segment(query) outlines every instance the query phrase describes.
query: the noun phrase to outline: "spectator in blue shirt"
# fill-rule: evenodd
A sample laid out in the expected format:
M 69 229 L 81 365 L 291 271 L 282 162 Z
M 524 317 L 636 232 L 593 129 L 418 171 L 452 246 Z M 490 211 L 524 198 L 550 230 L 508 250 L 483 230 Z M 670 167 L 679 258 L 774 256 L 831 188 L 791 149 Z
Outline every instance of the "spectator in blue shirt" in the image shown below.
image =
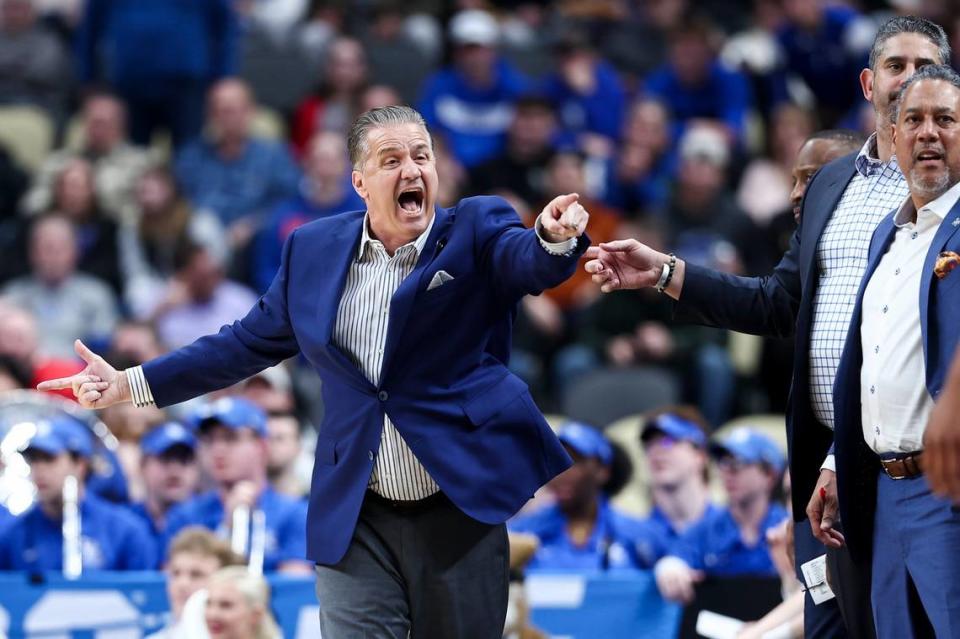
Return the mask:
M 787 19 L 776 35 L 783 54 L 785 71 L 800 76 L 815 96 L 821 123 L 831 126 L 862 100 L 858 78 L 862 69 L 868 66 L 868 55 L 876 28 L 849 6 L 829 5 L 819 0 L 787 0 L 782 4 Z
M 731 141 L 741 145 L 744 141 L 746 118 L 752 103 L 750 87 L 745 77 L 739 72 L 724 67 L 718 59 L 713 45 L 715 33 L 706 22 L 696 20 L 682 25 L 671 37 L 669 62 L 648 77 L 645 88 L 647 95 L 660 99 L 667 105 L 674 118 L 674 139 L 679 140 L 690 121 L 711 120 L 724 127 Z
M 280 265 L 282 246 L 286 239 L 297 227 L 314 220 L 339 213 L 365 209 L 365 204 L 353 188 L 345 136 L 338 132 L 324 131 L 315 135 L 305 150 L 304 163 L 304 175 L 297 193 L 275 207 L 256 236 L 253 254 L 253 269 L 255 284 L 260 293 L 266 291 L 273 279 Z
M 277 202 L 296 194 L 301 174 L 284 144 L 251 136 L 251 123 L 255 108 L 254 98 L 248 86 L 240 80 L 228 79 L 218 83 L 210 90 L 208 102 L 208 121 L 209 137 L 199 139 L 186 146 L 178 153 L 175 164 L 175 174 L 184 194 L 194 207 L 215 214 L 228 229 L 232 247 L 243 246 L 248 242 L 260 220 Z
M 715 515 L 718 508 L 710 499 L 708 483 L 708 466 L 706 425 L 696 408 L 679 406 L 649 417 L 641 433 L 641 443 L 647 459 L 650 491 L 653 506 L 647 518 L 642 521 L 641 533 L 635 542 L 635 553 L 642 568 L 651 568 L 675 546 L 682 534 L 705 519 Z
M 598 56 L 585 35 L 577 31 L 571 31 L 560 38 L 556 45 L 557 71 L 546 78 L 545 95 L 554 103 L 562 127 L 577 140 L 578 146 L 589 155 L 607 157 L 612 154 L 615 142 L 619 139 L 624 115 L 626 96 L 621 80 L 613 66 Z
M 531 514 L 516 518 L 508 525 L 511 532 L 535 534 L 541 545 L 527 567 L 531 569 L 582 571 L 635 568 L 636 563 L 632 550 L 639 527 L 639 521 L 620 512 L 610 505 L 603 490 L 610 480 L 614 449 L 598 429 L 578 422 L 567 422 L 556 434 L 574 460 L 573 466 L 550 482 L 549 487 L 557 502 Z
M 201 132 L 204 96 L 211 83 L 235 72 L 237 59 L 237 23 L 231 0 L 192 0 L 188 2 L 172 2 L 168 0 L 88 0 L 78 29 L 77 44 L 78 75 L 81 83 L 87 86 L 105 82 L 123 98 L 129 109 L 131 138 L 137 145 L 148 145 L 156 129 L 168 129 L 176 148 Z
M 263 511 L 265 523 L 263 557 L 263 570 L 305 574 L 312 573 L 313 567 L 306 559 L 306 503 L 275 492 L 267 482 L 267 442 L 266 415 L 254 404 L 244 398 L 226 397 L 201 407 L 190 416 L 199 437 L 199 454 L 203 468 L 216 485 L 214 490 L 191 499 L 173 508 L 169 514 L 164 538 L 168 543 L 184 526 L 199 525 L 231 538 L 235 509 L 246 506 L 250 510 L 251 530 L 248 535 L 247 555 L 257 536 L 252 528 L 255 511 Z
M 84 489 L 83 482 L 90 470 L 90 461 L 93 450 L 91 435 L 83 425 L 68 417 L 63 416 L 36 423 L 36 434 L 30 440 L 22 453 L 30 466 L 31 478 L 37 490 L 37 503 L 7 526 L 0 538 L 0 570 L 16 570 L 36 573 L 61 570 L 63 566 L 63 496 L 64 484 L 68 476 L 75 476 L 79 482 L 80 549 L 83 571 L 120 570 L 149 570 L 155 567 L 156 551 L 153 540 L 143 523 L 124 508 L 102 500 Z
M 716 511 L 683 534 L 668 556 L 660 560 L 655 567 L 657 583 L 662 595 L 668 599 L 687 602 L 693 598 L 693 584 L 706 576 L 720 577 L 742 575 L 778 576 L 770 556 L 766 533 L 789 516 L 783 506 L 772 501 L 772 494 L 780 483 L 785 461 L 783 454 L 776 443 L 756 430 L 741 426 L 711 445 L 711 453 L 716 458 L 729 505 Z
M 515 101 L 528 90 L 528 81 L 506 61 L 498 57 L 496 47 L 500 37 L 499 27 L 494 17 L 484 10 L 467 10 L 456 14 L 450 22 L 449 33 L 453 46 L 453 65 L 440 70 L 426 81 L 418 109 L 422 113 L 432 132 L 445 138 L 455 157 L 469 169 L 492 157 L 502 151 L 506 133 L 512 118 Z
M 146 492 L 144 501 L 131 504 L 130 509 L 142 519 L 152 533 L 157 544 L 161 544 L 168 512 L 175 506 L 193 496 L 199 482 L 199 471 L 195 456 L 196 439 L 192 432 L 178 422 L 168 422 L 157 426 L 145 434 L 140 443 L 142 453 L 141 472 Z

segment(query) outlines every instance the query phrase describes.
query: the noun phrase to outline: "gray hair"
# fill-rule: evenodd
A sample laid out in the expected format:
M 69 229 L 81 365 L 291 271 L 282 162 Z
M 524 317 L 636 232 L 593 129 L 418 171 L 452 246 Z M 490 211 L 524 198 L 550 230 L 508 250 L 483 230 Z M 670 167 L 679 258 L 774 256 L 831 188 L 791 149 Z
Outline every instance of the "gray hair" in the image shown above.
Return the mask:
M 926 65 L 918 70 L 901 85 L 895 104 L 895 108 L 892 115 L 894 122 L 898 121 L 903 100 L 909 88 L 918 82 L 924 80 L 940 80 L 949 83 L 960 91 L 960 75 L 948 65 Z
M 415 124 L 421 126 L 426 130 L 432 147 L 433 140 L 429 133 L 425 120 L 419 112 L 409 106 L 387 106 L 370 110 L 359 116 L 350 129 L 348 136 L 348 148 L 351 164 L 355 170 L 359 170 L 368 151 L 367 140 L 370 130 L 382 127 L 409 124 Z
M 937 47 L 940 59 L 938 64 L 945 64 L 949 62 L 951 54 L 949 41 L 942 27 L 935 23 L 922 17 L 912 16 L 899 16 L 889 20 L 882 25 L 876 35 L 869 56 L 869 69 L 875 70 L 885 43 L 888 39 L 903 33 L 915 33 L 925 37 Z

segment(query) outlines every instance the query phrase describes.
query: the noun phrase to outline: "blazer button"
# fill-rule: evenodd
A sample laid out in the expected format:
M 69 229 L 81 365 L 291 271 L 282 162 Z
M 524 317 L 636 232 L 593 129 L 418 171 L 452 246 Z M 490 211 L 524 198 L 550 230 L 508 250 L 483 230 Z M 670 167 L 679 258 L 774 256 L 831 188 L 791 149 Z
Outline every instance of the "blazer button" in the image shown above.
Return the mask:
M 374 459 L 374 453 L 371 449 L 369 452 L 368 450 L 368 459 L 371 461 L 375 460 Z
M 378 394 L 378 399 L 381 401 L 387 401 L 389 397 L 389 394 L 385 391 L 381 390 Z

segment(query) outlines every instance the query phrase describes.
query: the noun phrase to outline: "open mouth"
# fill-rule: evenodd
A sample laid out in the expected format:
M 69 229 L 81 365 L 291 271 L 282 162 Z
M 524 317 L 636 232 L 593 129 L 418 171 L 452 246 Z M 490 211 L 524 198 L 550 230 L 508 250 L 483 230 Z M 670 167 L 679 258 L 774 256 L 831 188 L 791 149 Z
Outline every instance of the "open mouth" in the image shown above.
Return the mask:
M 411 215 L 415 215 L 421 213 L 425 195 L 422 187 L 417 186 L 404 189 L 400 194 L 397 199 L 400 208 Z
M 919 163 L 925 163 L 938 162 L 943 159 L 943 153 L 937 150 L 925 150 L 918 153 L 915 160 Z

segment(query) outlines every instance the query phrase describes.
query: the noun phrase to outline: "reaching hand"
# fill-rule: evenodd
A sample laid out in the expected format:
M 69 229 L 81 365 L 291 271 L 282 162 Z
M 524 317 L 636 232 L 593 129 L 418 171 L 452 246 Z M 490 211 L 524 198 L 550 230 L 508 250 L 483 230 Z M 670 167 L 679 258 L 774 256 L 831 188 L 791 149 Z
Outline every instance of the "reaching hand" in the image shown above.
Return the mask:
M 691 602 L 695 596 L 695 584 L 704 580 L 704 572 L 693 569 L 682 560 L 672 556 L 667 556 L 657 562 L 654 568 L 655 580 L 663 598 L 686 604 Z
M 663 265 L 669 261 L 669 256 L 656 251 L 634 239 L 626 239 L 603 243 L 596 247 L 590 247 L 586 253 L 587 262 L 584 269 L 592 275 L 593 281 L 601 286 L 601 290 L 606 293 L 614 290 L 643 288 L 655 286 L 661 277 Z
M 131 395 L 125 374 L 117 371 L 102 358 L 88 349 L 79 339 L 74 344 L 77 355 L 86 362 L 87 366 L 79 373 L 73 376 L 45 381 L 38 384 L 37 389 L 43 391 L 70 388 L 81 406 L 87 409 L 98 409 L 126 401 L 130 401 Z
M 559 196 L 553 199 L 542 211 L 539 218 L 546 241 L 557 243 L 578 237 L 583 234 L 590 216 L 578 201 L 579 195 L 574 193 Z
M 833 527 L 839 517 L 838 510 L 838 499 L 834 472 L 825 468 L 821 473 L 806 510 L 813 534 L 823 544 L 831 548 L 841 548 L 844 544 L 844 536 Z

